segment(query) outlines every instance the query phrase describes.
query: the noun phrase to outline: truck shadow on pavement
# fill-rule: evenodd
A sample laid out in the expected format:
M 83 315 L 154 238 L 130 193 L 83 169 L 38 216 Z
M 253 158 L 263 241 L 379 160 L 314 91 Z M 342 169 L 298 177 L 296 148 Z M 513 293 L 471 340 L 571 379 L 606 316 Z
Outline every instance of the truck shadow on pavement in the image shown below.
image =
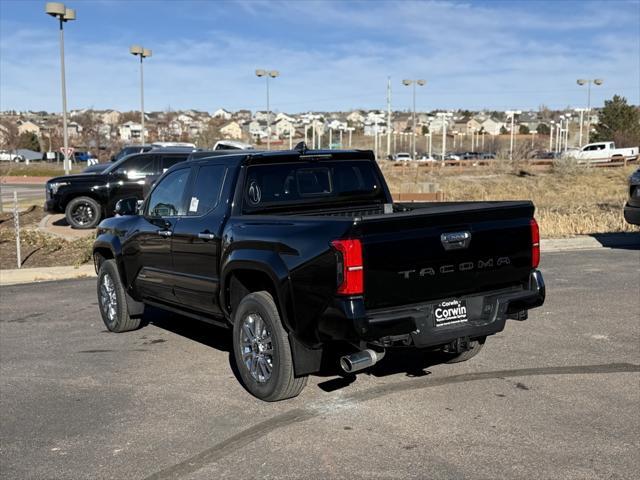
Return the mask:
M 232 331 L 154 307 L 146 307 L 143 319 L 143 326 L 150 324 L 162 329 L 189 339 L 214 349 L 229 353 L 229 364 L 238 381 L 242 384 L 233 353 L 232 338 Z M 443 359 L 435 352 L 431 353 L 410 349 L 388 350 L 383 361 L 359 373 L 382 377 L 400 374 L 415 378 L 429 375 L 427 368 L 443 363 Z M 317 387 L 326 392 L 331 392 L 347 387 L 356 380 L 356 374 L 346 374 L 339 366 L 339 360 L 340 356 L 353 351 L 346 347 L 336 346 L 325 350 L 320 371 L 312 374 L 313 377 L 329 378 L 319 383 Z
M 601 244 L 605 248 L 629 250 L 640 250 L 640 231 L 638 232 L 605 233 L 597 234 L 591 234 L 589 235 Z

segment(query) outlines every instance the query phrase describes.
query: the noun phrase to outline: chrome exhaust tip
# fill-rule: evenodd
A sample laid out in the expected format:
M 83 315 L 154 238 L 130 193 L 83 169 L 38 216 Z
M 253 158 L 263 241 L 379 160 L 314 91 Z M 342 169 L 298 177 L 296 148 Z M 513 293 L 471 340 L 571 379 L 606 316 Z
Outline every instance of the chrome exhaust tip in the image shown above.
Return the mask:
M 349 355 L 346 355 L 340 358 L 340 367 L 347 373 L 353 373 L 367 368 L 374 365 L 384 357 L 386 351 L 378 352 L 370 349 L 366 349 Z

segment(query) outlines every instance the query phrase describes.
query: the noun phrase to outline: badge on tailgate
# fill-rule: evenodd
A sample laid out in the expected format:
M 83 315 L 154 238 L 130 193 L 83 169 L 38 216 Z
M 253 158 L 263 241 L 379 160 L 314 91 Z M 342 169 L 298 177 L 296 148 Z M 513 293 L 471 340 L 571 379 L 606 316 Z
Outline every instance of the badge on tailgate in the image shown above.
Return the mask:
M 455 232 L 445 233 L 441 234 L 441 242 L 445 250 L 452 250 L 463 249 L 468 248 L 471 240 L 471 233 L 468 231 L 461 231 Z
M 448 325 L 467 322 L 467 311 L 466 302 L 463 300 L 457 300 L 449 300 L 443 301 L 436 305 L 434 309 L 435 325 L 438 326 Z

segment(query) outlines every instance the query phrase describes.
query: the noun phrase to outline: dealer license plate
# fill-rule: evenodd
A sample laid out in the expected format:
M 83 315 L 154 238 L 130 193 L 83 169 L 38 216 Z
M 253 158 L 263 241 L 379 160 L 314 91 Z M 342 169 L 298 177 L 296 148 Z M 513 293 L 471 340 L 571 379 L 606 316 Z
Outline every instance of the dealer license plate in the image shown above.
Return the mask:
M 453 299 L 440 302 L 434 308 L 435 326 L 441 326 L 468 322 L 467 313 L 466 300 L 461 300 Z

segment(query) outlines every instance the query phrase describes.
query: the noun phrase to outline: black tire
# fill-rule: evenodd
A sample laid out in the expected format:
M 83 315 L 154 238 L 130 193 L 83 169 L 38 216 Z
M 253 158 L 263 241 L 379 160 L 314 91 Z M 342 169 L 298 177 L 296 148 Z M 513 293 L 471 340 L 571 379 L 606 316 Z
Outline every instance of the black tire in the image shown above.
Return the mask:
M 263 290 L 246 295 L 239 304 L 234 314 L 233 341 L 234 355 L 239 374 L 246 389 L 254 396 L 265 401 L 279 401 L 297 396 L 307 384 L 307 376 L 295 377 L 291 349 L 287 333 L 282 325 L 277 307 L 270 293 Z M 249 350 L 247 345 L 251 343 L 251 330 L 257 340 Z M 261 328 L 258 319 L 263 322 L 266 329 Z M 262 343 L 262 339 L 271 339 Z M 252 372 L 250 365 L 254 367 Z
M 140 326 L 141 318 L 131 318 L 128 312 L 126 293 L 121 281 L 115 260 L 109 259 L 102 262 L 98 273 L 97 290 L 99 309 L 104 323 L 108 330 L 119 333 L 137 329 Z M 107 286 L 111 284 L 112 290 Z
M 83 196 L 72 199 L 68 204 L 65 210 L 65 217 L 67 222 L 72 228 L 81 229 L 88 229 L 96 227 L 102 218 L 102 210 L 98 202 L 94 198 Z
M 456 354 L 443 353 L 443 359 L 444 363 L 450 364 L 463 362 L 469 360 L 477 355 L 481 351 L 484 344 L 486 340 L 486 337 L 482 337 L 477 339 L 470 342 L 470 349 L 466 351 Z

